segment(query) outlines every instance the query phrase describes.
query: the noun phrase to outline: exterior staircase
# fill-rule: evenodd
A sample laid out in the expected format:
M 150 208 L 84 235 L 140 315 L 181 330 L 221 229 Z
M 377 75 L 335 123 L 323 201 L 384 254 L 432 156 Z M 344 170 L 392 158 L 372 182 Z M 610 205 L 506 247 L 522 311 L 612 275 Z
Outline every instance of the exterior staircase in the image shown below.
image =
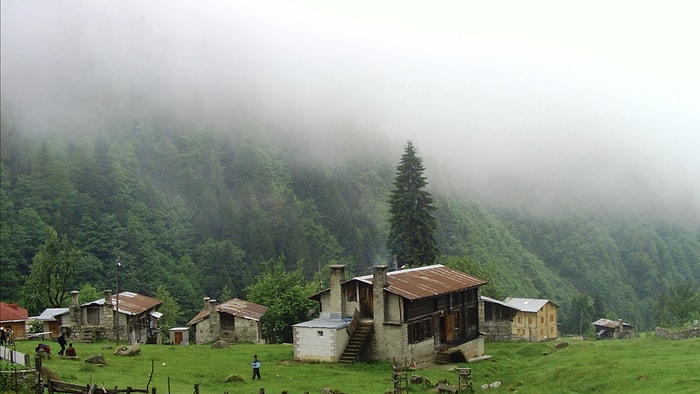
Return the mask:
M 372 322 L 360 322 L 360 323 L 352 334 L 343 353 L 338 361 L 340 363 L 354 363 L 359 357 L 360 350 L 366 342 L 371 336 L 373 327 Z
M 434 363 L 437 364 L 445 364 L 449 363 L 450 359 L 450 353 L 446 352 L 438 352 L 435 357 Z

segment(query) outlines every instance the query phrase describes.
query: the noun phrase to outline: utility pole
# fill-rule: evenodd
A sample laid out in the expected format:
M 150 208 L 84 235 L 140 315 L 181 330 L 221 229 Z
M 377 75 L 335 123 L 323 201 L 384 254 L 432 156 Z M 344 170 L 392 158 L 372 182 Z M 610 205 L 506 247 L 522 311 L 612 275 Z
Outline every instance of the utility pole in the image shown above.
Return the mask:
M 117 259 L 115 264 L 116 274 L 116 303 L 115 324 L 116 342 L 119 343 L 119 321 L 118 323 L 119 317 L 119 269 L 121 266 L 119 255 L 117 253 Z

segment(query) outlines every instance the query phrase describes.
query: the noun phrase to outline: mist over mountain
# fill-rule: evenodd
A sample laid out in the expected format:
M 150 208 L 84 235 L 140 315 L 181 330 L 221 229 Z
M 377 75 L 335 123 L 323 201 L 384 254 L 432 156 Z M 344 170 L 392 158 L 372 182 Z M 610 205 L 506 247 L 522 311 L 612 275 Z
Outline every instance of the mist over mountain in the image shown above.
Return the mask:
M 55 2 L 2 1 L 2 113 L 31 133 L 72 134 L 149 117 L 161 122 L 233 135 L 267 133 L 270 140 L 287 140 L 312 159 L 330 163 L 350 157 L 375 156 L 396 157 L 406 140 L 412 139 L 424 157 L 432 188 L 477 197 L 490 204 L 566 209 L 573 204 L 600 209 L 672 215 L 696 223 L 700 220 L 700 113 L 700 58 L 691 41 L 700 34 L 691 13 L 698 5 L 680 1 L 662 8 L 637 4 L 633 7 L 596 2 L 575 9 L 555 2 L 509 3 L 505 7 L 447 2 L 437 6 L 398 3 L 333 5 L 320 2 L 241 2 L 125 1 L 114 3 L 83 1 Z

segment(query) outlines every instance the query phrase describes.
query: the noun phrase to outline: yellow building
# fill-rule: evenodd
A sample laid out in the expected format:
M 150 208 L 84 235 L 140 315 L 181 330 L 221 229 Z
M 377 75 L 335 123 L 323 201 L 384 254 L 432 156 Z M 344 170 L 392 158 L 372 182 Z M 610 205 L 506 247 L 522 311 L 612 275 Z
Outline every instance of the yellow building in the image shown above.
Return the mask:
M 557 311 L 559 306 L 549 300 L 541 299 L 515 298 L 510 297 L 502 302 L 508 306 L 518 310 L 513 319 L 512 324 L 512 340 L 538 341 L 542 341 L 554 339 L 558 337 L 557 318 Z

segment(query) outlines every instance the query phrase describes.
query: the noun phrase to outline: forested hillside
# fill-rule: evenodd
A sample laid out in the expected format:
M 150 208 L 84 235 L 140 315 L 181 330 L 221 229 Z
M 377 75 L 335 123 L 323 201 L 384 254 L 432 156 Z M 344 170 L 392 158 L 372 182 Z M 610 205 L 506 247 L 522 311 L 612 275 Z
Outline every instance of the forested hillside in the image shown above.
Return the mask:
M 75 290 L 87 283 L 99 290 L 115 288 L 115 261 L 121 261 L 119 289 L 154 295 L 158 286 L 164 286 L 182 307 L 182 324 L 199 309 L 202 297 L 245 296 L 246 287 L 253 284 L 263 262 L 283 258 L 288 270 L 301 265 L 307 281 L 326 281 L 329 263 L 345 263 L 349 275 L 369 273 L 372 265 L 391 262 L 384 248 L 388 231 L 387 201 L 398 157 L 357 156 L 332 165 L 285 148 L 282 144 L 256 137 L 254 127 L 218 134 L 202 129 L 181 129 L 153 121 L 100 125 L 94 130 L 70 133 L 71 137 L 39 137 L 2 117 L 1 217 L 0 228 L 2 301 L 23 303 L 33 315 L 45 308 L 32 294 L 37 286 L 26 282 L 35 256 L 46 239 L 48 225 L 80 250 L 80 264 L 74 276 L 66 279 Z M 443 194 L 432 190 L 436 204 L 437 234 L 443 262 L 489 280 L 483 294 L 499 298 L 508 296 L 547 298 L 562 306 L 560 318 L 566 332 L 578 332 L 582 318 L 622 318 L 649 330 L 657 323 L 658 297 L 685 280 L 700 280 L 700 229 L 697 225 L 679 224 L 652 216 L 576 211 L 541 214 L 525 207 L 497 208 L 468 196 Z

